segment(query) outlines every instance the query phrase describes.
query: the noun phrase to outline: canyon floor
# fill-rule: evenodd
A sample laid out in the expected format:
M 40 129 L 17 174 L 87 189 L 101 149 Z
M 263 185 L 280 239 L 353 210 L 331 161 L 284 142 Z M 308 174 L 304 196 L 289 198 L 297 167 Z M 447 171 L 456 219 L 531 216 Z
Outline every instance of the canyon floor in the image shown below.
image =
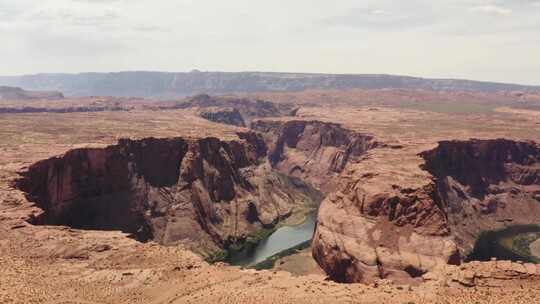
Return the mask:
M 201 118 L 194 109 L 179 109 L 139 100 L 128 101 L 129 109 L 119 109 L 116 101 L 89 98 L 76 100 L 77 109 L 61 113 L 38 111 L 34 113 L 0 113 L 0 279 L 0 303 L 74 303 L 87 304 L 112 303 L 408 303 L 540 303 L 540 266 L 502 261 L 464 263 L 460 266 L 449 265 L 435 273 L 423 283 L 407 286 L 385 279 L 371 284 L 340 284 L 329 280 L 322 270 L 311 264 L 300 267 L 294 275 L 282 269 L 297 256 L 287 258 L 274 269 L 258 271 L 235 267 L 222 263 L 211 265 L 181 245 L 165 247 L 153 242 L 139 243 L 121 232 L 80 230 L 58 226 L 33 226 L 26 221 L 39 211 L 13 184 L 19 173 L 38 161 L 62 154 L 69 150 L 88 147 L 103 147 L 114 144 L 121 138 L 139 139 L 151 137 L 163 138 L 176 137 L 193 138 L 216 137 L 224 140 L 237 138 L 237 132 L 244 132 L 246 128 L 214 123 Z M 339 102 L 348 96 L 337 95 L 333 99 L 331 92 L 326 95 L 263 96 L 267 99 L 285 102 L 304 100 L 295 117 L 268 118 L 264 120 L 316 120 L 341 124 L 344 128 L 372 136 L 385 144 L 384 148 L 369 150 L 361 161 L 347 168 L 339 176 L 344 179 L 368 175 L 372 184 L 399 185 L 403 188 L 413 188 L 423 183 L 429 174 L 420 167 L 424 160 L 417 154 L 435 148 L 441 140 L 493 139 L 540 140 L 540 111 L 525 107 L 514 107 L 504 104 L 488 107 L 485 98 L 471 105 L 450 108 L 431 102 L 397 105 L 390 103 Z M 25 104 L 29 106 L 63 109 L 69 100 Z M 324 104 L 325 99 L 337 101 L 334 105 Z M 303 251 L 299 260 L 310 257 Z M 6 103 L 2 107 L 13 107 L 13 103 Z M 98 106 L 99 111 L 87 111 Z

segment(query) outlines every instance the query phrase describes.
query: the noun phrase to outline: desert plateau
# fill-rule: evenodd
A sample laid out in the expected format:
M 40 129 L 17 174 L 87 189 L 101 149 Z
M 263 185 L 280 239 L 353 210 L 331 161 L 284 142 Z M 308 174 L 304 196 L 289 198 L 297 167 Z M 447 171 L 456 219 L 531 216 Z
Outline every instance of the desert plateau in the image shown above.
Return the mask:
M 540 0 L 399 1 L 383 0 L 210 1 L 42 0 L 0 0 L 0 304 L 226 304 L 340 303 L 379 304 L 540 304 Z
M 540 125 L 537 92 L 524 93 L 509 102 L 503 97 L 517 94 L 463 92 L 477 99 L 462 105 L 454 92 L 393 89 L 356 89 L 337 92 L 304 91 L 296 93 L 241 94 L 222 96 L 200 95 L 162 102 L 121 97 L 84 97 L 1 101 L 2 115 L 1 212 L 2 272 L 1 297 L 3 303 L 159 303 L 222 302 L 301 303 L 305 302 L 416 303 L 534 303 L 539 297 L 537 286 L 540 273 L 533 250 L 509 261 L 493 253 L 470 257 L 482 233 L 513 227 L 537 227 L 540 210 Z M 415 96 L 441 96 L 441 101 L 415 100 Z M 289 244 L 292 250 L 281 252 L 275 242 Z M 463 113 L 459 108 L 479 107 L 482 111 Z M 299 235 L 295 243 L 285 243 L 289 235 Z M 310 216 L 314 221 L 300 232 L 300 228 Z M 534 248 L 535 234 L 526 245 Z M 391 103 L 400 97 L 411 102 Z M 453 111 L 440 106 L 452 103 Z

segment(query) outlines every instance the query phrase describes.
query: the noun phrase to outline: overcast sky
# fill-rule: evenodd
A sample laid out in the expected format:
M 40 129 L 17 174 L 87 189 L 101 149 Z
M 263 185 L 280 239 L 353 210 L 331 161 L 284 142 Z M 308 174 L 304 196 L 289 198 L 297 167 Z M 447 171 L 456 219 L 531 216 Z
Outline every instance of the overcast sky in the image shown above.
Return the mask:
M 187 71 L 194 69 L 217 71 L 269 71 L 347 73 L 380 73 L 432 77 L 448 77 L 536 84 L 540 84 L 540 0 L 333 0 L 46 0 L 0 0 L 0 75 L 9 75 L 45 72 L 70 72 L 138 70 Z

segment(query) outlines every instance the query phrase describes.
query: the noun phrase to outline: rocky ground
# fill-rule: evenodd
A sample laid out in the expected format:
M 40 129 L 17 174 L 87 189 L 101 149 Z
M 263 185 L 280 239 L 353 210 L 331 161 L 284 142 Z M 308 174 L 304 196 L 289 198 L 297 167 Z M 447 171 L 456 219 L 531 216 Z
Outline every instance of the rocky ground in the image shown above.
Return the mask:
M 119 138 L 172 137 L 199 138 L 211 136 L 226 140 L 237 140 L 237 132 L 248 131 L 244 128 L 213 123 L 199 117 L 196 109 L 172 109 L 165 111 L 137 108 L 126 112 L 111 111 L 58 114 L 52 113 L 1 114 L 0 209 L 0 303 L 289 303 L 537 303 L 540 298 L 540 268 L 536 265 L 499 261 L 466 263 L 459 266 L 441 264 L 412 282 L 402 286 L 400 280 L 376 279 L 367 284 L 339 284 L 329 280 L 315 268 L 310 275 L 295 275 L 281 270 L 263 271 L 244 270 L 222 264 L 210 265 L 181 245 L 165 247 L 153 242 L 139 243 L 120 232 L 80 230 L 56 226 L 34 226 L 25 221 L 40 211 L 12 184 L 19 172 L 37 161 L 61 154 L 71 149 L 87 147 L 102 147 L 116 143 Z M 368 151 L 333 177 L 339 186 L 360 182 L 371 191 L 384 193 L 395 191 L 392 186 L 397 185 L 402 189 L 419 189 L 432 180 L 430 173 L 420 168 L 424 161 L 419 153 L 435 148 L 440 140 L 477 138 L 490 139 L 502 137 L 517 140 L 538 140 L 540 133 L 537 111 L 524 109 L 516 110 L 500 109 L 483 113 L 461 114 L 406 108 L 354 105 L 327 108 L 315 103 L 303 106 L 293 117 L 281 118 L 282 121 L 296 120 L 338 122 L 346 129 L 371 136 L 384 145 Z M 331 148 L 314 159 L 325 159 L 325 153 L 336 153 Z M 283 168 L 292 169 L 296 163 L 290 162 Z M 315 172 L 321 168 L 313 164 L 309 168 Z

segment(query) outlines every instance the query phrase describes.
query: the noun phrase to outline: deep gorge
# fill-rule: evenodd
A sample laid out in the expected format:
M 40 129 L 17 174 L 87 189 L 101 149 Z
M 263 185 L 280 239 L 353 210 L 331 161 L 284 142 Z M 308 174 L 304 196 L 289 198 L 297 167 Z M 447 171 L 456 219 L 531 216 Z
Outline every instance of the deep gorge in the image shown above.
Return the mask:
M 522 225 L 538 225 L 540 216 L 540 147 L 535 143 L 503 139 L 481 140 L 466 140 L 442 141 L 434 149 L 418 154 L 423 161 L 421 168 L 430 173 L 430 177 L 418 181 L 417 186 L 403 189 L 397 185 L 386 185 L 383 181 L 370 187 L 364 185 L 371 178 L 352 180 L 337 193 L 328 197 L 322 202 L 312 248 L 315 259 L 332 279 L 339 282 L 372 282 L 377 279 L 386 278 L 401 282 L 420 282 L 425 273 L 449 264 L 460 265 L 473 249 L 476 241 L 484 232 Z
M 293 214 L 313 212 L 329 189 L 324 180 L 337 176 L 347 162 L 376 145 L 373 138 L 345 130 L 338 125 L 318 122 L 292 121 L 279 125 L 271 124 L 271 132 L 259 133 L 251 131 L 237 133 L 238 139 L 226 141 L 215 138 L 192 139 L 176 138 L 161 139 L 149 138 L 138 140 L 122 139 L 117 144 L 104 148 L 72 150 L 63 155 L 38 162 L 22 173 L 15 185 L 44 211 L 32 220 L 33 225 L 63 225 L 80 229 L 105 230 L 120 230 L 141 241 L 153 240 L 165 245 L 183 244 L 210 259 L 221 258 L 229 249 L 243 246 L 249 241 L 260 241 L 260 234 L 271 230 Z M 287 131 L 292 128 L 299 130 L 293 137 Z M 295 174 L 299 167 L 305 171 L 303 175 Z M 308 159 L 314 160 L 307 164 Z
M 331 278 L 340 282 L 368 282 L 376 278 L 392 278 L 400 280 L 416 280 L 439 264 L 462 264 L 483 232 L 521 225 L 537 224 L 540 213 L 540 148 L 534 143 L 500 139 L 491 140 L 443 141 L 436 148 L 418 154 L 425 161 L 421 168 L 430 173 L 433 179 L 419 189 L 402 189 L 394 187 L 391 193 L 371 193 L 357 180 L 340 179 L 340 173 L 351 163 L 358 162 L 369 150 L 387 147 L 372 136 L 347 130 L 336 124 L 301 120 L 281 121 L 259 120 L 253 122 L 251 131 L 237 133 L 237 139 L 223 140 L 216 138 L 188 139 L 183 138 L 124 140 L 105 148 L 72 150 L 63 155 L 38 162 L 22 173 L 16 184 L 43 212 L 31 220 L 34 225 L 63 225 L 80 229 L 105 230 L 120 230 L 141 241 L 153 240 L 165 245 L 182 244 L 212 261 L 223 260 L 233 251 L 239 252 L 264 240 L 290 217 L 310 213 L 321 205 L 312 247 L 314 258 Z
M 482 232 L 501 229 L 513 226 L 538 224 L 540 213 L 540 149 L 534 142 L 524 142 L 501 139 L 491 140 L 450 141 L 441 142 L 438 148 L 421 154 L 426 160 L 425 169 L 432 173 L 435 178 L 436 192 L 434 199 L 447 214 L 448 225 L 451 229 L 451 233 L 464 253 L 471 251 L 475 241 Z

